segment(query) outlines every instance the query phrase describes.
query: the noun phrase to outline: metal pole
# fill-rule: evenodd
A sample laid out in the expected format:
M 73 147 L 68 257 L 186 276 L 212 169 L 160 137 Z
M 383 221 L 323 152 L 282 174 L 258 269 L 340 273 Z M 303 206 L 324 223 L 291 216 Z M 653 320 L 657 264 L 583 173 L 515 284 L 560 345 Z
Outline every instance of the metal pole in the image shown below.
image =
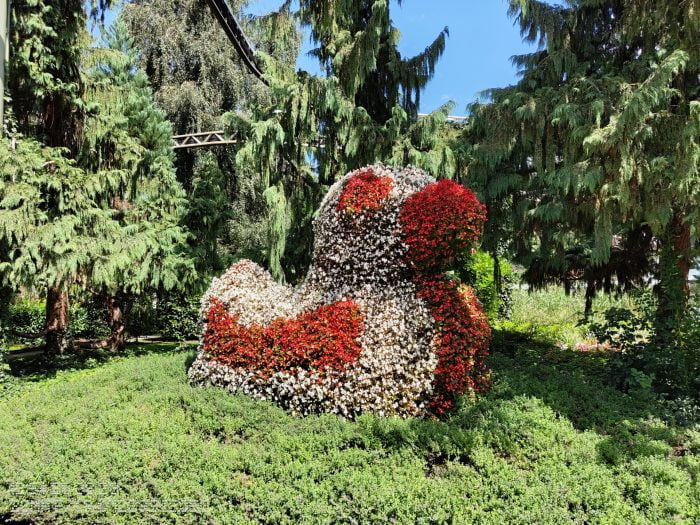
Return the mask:
M 4 136 L 4 107 L 5 85 L 5 74 L 6 62 L 9 61 L 9 40 L 8 42 L 9 30 L 10 0 L 0 0 L 0 136 Z

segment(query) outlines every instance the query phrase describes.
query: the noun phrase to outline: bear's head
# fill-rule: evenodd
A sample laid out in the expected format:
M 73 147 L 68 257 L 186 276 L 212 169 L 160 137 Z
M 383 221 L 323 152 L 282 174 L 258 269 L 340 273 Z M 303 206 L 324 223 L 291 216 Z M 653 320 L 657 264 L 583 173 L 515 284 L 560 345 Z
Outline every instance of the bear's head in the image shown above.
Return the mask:
M 321 205 L 314 222 L 314 254 L 309 279 L 323 279 L 325 287 L 386 284 L 413 274 L 437 274 L 452 266 L 456 259 L 478 240 L 486 218 L 485 209 L 470 190 L 449 180 L 437 181 L 423 171 L 414 167 L 396 168 L 374 165 L 350 173 L 332 186 Z

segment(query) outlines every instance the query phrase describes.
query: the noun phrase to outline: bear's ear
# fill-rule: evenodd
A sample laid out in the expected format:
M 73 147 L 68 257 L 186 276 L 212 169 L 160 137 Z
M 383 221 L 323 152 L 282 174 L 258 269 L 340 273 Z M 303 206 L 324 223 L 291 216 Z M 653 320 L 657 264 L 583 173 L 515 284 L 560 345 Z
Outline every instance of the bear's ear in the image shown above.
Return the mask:
M 373 214 L 382 209 L 383 205 L 390 195 L 394 186 L 394 181 L 392 177 L 377 175 L 372 168 L 365 168 L 355 175 L 348 179 L 338 200 L 337 210 L 352 216 L 356 216 L 362 214 Z
M 400 211 L 400 222 L 404 241 L 408 247 L 407 260 L 414 268 L 427 273 L 438 273 L 449 269 L 453 262 L 478 241 L 486 220 L 486 208 L 478 200 L 472 191 L 452 181 L 443 179 L 410 196 L 406 201 Z

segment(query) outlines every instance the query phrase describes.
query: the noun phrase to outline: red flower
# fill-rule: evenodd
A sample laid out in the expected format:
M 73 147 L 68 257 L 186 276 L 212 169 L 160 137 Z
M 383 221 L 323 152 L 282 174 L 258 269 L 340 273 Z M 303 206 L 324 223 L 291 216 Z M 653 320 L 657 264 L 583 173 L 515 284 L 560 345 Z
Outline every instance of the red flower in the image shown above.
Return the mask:
M 419 288 L 418 294 L 428 305 L 433 316 L 438 334 L 438 346 L 436 350 L 438 361 L 433 382 L 434 394 L 429 406 L 432 413 L 440 416 L 452 408 L 457 395 L 485 391 L 489 385 L 489 372 L 485 363 L 491 334 L 487 319 L 479 303 L 470 288 L 463 285 L 457 280 L 452 280 L 444 276 L 417 278 L 416 283 Z
M 393 187 L 393 180 L 389 177 L 380 177 L 375 174 L 373 170 L 369 169 L 350 178 L 340 196 L 337 207 L 338 211 L 344 211 L 352 215 L 357 215 L 365 212 L 372 213 L 381 209 L 384 201 L 390 194 Z
M 326 370 L 341 370 L 348 364 L 355 362 L 360 354 L 361 348 L 358 338 L 364 329 L 364 317 L 355 301 L 343 301 L 323 306 L 313 311 L 304 313 L 293 319 L 278 319 L 266 327 L 255 324 L 246 327 L 239 322 L 237 316 L 231 314 L 219 300 L 215 298 L 207 314 L 207 324 L 203 342 L 205 351 L 215 360 L 232 367 L 257 371 L 261 377 L 268 377 L 276 372 L 298 368 L 322 372 Z
M 477 241 L 486 220 L 486 209 L 477 199 L 472 191 L 449 180 L 440 180 L 408 198 L 400 213 L 400 219 L 405 243 L 409 246 L 408 261 L 417 269 L 424 272 L 441 272 L 450 267 L 456 258 L 463 253 L 469 246 Z

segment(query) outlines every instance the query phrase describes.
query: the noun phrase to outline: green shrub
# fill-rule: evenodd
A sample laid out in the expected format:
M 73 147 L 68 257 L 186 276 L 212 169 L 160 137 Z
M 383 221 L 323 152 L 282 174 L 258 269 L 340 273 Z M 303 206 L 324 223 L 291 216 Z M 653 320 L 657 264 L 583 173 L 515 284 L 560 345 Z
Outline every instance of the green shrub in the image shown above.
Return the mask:
M 70 338 L 97 338 L 106 336 L 109 332 L 109 327 L 106 321 L 107 310 L 101 303 L 93 298 L 82 301 L 73 299 L 70 304 L 68 333 Z M 43 332 L 45 328 L 46 311 L 45 300 L 23 298 L 10 306 L 9 321 L 12 330 L 17 332 L 35 334 Z M 10 340 L 15 343 L 34 343 L 41 342 L 41 339 L 24 339 L 20 337 L 11 337 Z
M 171 293 L 159 300 L 157 307 L 157 326 L 161 335 L 166 338 L 181 341 L 198 339 L 201 329 L 201 324 L 199 314 L 200 304 L 200 300 L 198 296 L 188 296 L 183 294 Z
M 46 310 L 45 302 L 43 300 L 27 299 L 21 299 L 10 306 L 9 317 L 9 324 L 12 330 L 18 332 L 34 334 L 42 332 L 45 328 Z
M 144 294 L 136 298 L 131 306 L 130 312 L 127 321 L 127 330 L 130 335 L 135 336 L 142 336 L 159 334 L 161 330 L 158 324 L 157 298 L 153 295 L 149 294 Z
M 103 303 L 93 296 L 83 300 L 71 300 L 70 309 L 69 336 L 73 338 L 83 338 L 94 339 L 105 337 L 111 332 L 107 320 L 108 312 Z
M 635 294 L 635 308 L 612 308 L 605 312 L 603 322 L 591 323 L 591 329 L 599 340 L 610 343 L 620 351 L 611 361 L 610 376 L 613 384 L 624 390 L 650 386 L 657 393 L 671 400 L 677 400 L 681 407 L 679 412 L 683 418 L 696 409 L 700 412 L 700 298 L 693 296 L 686 318 L 678 329 L 670 337 L 663 340 L 657 339 L 654 328 L 655 303 L 651 290 Z M 693 401 L 698 406 L 692 407 Z
M 494 278 L 495 260 L 488 252 L 478 251 L 469 255 L 459 273 L 461 280 L 472 286 L 485 311 L 491 320 L 510 317 L 512 302 L 511 294 L 514 281 L 512 267 L 507 261 L 499 260 L 499 266 L 502 278 L 500 292 L 497 288 Z
M 608 344 L 614 348 L 629 352 L 639 348 L 648 343 L 653 333 L 653 324 L 652 320 L 636 311 L 628 308 L 613 307 L 606 310 L 603 314 L 603 319 L 589 323 L 589 329 L 599 343 Z

